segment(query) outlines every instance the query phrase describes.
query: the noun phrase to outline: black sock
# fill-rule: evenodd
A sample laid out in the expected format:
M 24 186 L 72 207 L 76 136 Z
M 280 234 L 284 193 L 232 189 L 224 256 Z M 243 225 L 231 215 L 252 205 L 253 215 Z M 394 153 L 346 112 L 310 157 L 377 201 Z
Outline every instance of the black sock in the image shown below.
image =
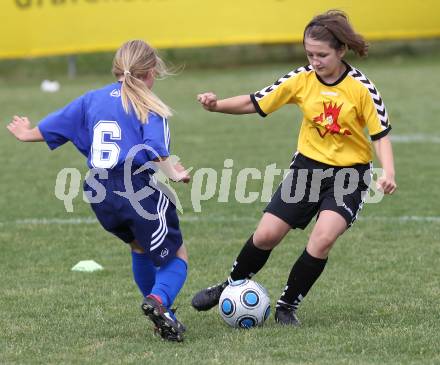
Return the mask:
M 243 279 L 250 278 L 254 275 L 264 266 L 268 259 L 272 250 L 263 250 L 256 247 L 253 242 L 253 234 L 246 243 L 239 254 L 232 268 L 231 272 L 230 277 L 233 281 Z
M 290 305 L 296 309 L 323 271 L 328 259 L 324 259 L 316 258 L 312 256 L 305 250 L 297 260 L 293 266 L 288 279 L 286 287 L 277 304 L 286 304 Z

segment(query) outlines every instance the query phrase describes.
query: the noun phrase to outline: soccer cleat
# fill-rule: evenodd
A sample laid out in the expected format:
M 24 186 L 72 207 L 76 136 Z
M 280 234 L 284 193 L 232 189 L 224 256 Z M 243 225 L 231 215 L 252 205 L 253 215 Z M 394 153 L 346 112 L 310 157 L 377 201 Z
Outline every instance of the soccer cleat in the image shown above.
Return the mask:
M 218 304 L 221 295 L 223 291 L 230 283 L 226 281 L 221 283 L 214 286 L 209 287 L 200 291 L 193 297 L 192 301 L 192 305 L 196 310 L 201 311 L 206 311 L 212 308 Z
M 296 327 L 300 326 L 300 322 L 296 314 L 296 307 L 288 304 L 286 303 L 282 303 L 278 302 L 276 306 L 275 317 L 275 321 L 283 325 L 288 325 Z
M 159 334 L 162 338 L 171 341 L 183 342 L 183 334 L 186 330 L 183 324 L 177 320 L 172 310 L 167 310 L 161 303 L 156 296 L 152 295 L 147 295 L 142 304 L 142 309 L 145 315 L 154 323 L 155 327 L 155 333 Z

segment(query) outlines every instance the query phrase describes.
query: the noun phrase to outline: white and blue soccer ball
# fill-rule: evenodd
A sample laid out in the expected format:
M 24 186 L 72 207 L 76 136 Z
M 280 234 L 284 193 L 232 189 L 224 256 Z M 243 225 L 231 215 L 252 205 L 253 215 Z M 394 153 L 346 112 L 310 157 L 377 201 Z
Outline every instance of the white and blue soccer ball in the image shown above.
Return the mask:
M 258 326 L 262 326 L 265 321 L 270 315 L 270 299 L 266 289 L 258 283 L 251 280 L 246 279 L 231 282 L 222 292 L 219 302 L 219 311 L 221 316 L 228 325 L 235 328 L 250 328 Z

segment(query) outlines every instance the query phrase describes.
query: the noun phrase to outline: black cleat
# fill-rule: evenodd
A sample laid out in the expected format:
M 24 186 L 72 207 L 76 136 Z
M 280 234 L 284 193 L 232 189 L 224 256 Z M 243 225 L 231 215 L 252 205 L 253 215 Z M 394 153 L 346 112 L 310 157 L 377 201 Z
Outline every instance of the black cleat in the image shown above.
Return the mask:
M 296 307 L 288 304 L 286 303 L 282 303 L 278 302 L 276 306 L 275 317 L 275 321 L 283 325 L 288 325 L 296 327 L 300 327 L 300 322 L 296 314 Z
M 154 332 L 158 334 L 164 339 L 171 341 L 183 342 L 183 334 L 186 329 L 183 324 L 176 319 L 173 311 L 168 311 L 160 302 L 156 297 L 152 295 L 148 295 L 144 300 L 142 304 L 142 309 L 145 315 L 154 323 L 155 327 Z
M 193 297 L 192 301 L 192 305 L 196 310 L 201 311 L 206 311 L 212 308 L 218 304 L 221 295 L 223 291 L 230 283 L 226 281 L 221 283 L 214 286 L 209 287 L 200 291 Z

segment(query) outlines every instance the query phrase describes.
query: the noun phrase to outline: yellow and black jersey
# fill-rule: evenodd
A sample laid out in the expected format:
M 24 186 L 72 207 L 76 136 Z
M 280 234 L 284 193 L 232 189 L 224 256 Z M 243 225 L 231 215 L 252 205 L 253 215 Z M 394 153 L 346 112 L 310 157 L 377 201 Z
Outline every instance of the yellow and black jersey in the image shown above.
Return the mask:
M 251 95 L 252 102 L 260 115 L 265 116 L 275 111 L 286 104 L 297 104 L 303 112 L 303 118 L 298 140 L 298 152 L 314 160 L 334 166 L 348 166 L 367 163 L 372 160 L 372 147 L 365 130 L 366 128 L 372 140 L 377 140 L 388 134 L 391 129 L 386 109 L 379 92 L 371 81 L 360 71 L 346 64 L 347 68 L 344 74 L 333 84 L 328 84 L 321 80 L 310 65 L 299 68 L 278 79 L 275 83 Z

